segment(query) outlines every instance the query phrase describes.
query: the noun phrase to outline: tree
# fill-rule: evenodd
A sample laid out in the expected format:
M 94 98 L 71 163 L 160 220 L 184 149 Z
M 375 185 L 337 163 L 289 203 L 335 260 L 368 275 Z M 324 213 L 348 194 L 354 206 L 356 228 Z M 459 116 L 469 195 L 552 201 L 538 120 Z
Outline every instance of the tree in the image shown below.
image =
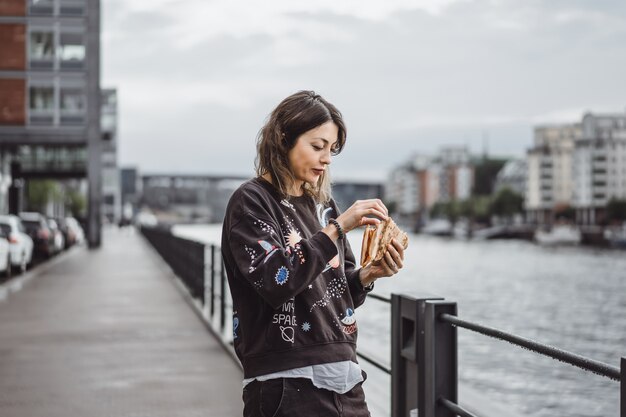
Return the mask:
M 487 158 L 475 162 L 474 169 L 474 184 L 472 192 L 473 195 L 491 195 L 493 192 L 497 175 L 507 161 L 506 159 L 487 159 Z
M 455 223 L 458 219 L 461 214 L 461 205 L 458 201 L 455 200 L 447 202 L 439 202 L 434 205 L 431 210 L 431 217 L 436 218 L 444 218 L 448 219 L 451 223 Z
M 44 212 L 48 203 L 53 200 L 58 200 L 61 196 L 61 192 L 56 182 L 51 180 L 32 180 L 28 182 L 27 197 L 27 206 L 29 210 Z
M 608 223 L 619 222 L 626 222 L 626 200 L 622 200 L 614 198 L 612 198 L 608 203 L 606 207 L 606 215 Z
M 505 218 L 510 218 L 515 214 L 523 212 L 524 197 L 507 188 L 503 188 L 493 197 L 489 209 L 492 215 L 496 215 Z
M 74 217 L 82 217 L 85 215 L 86 203 L 86 199 L 84 195 L 78 192 L 73 190 L 69 190 L 66 194 L 65 204 L 66 210 L 70 212 Z
M 460 215 L 469 218 L 471 223 L 477 222 L 486 224 L 490 222 L 490 211 L 491 197 L 487 196 L 473 196 L 465 200 L 460 203 Z

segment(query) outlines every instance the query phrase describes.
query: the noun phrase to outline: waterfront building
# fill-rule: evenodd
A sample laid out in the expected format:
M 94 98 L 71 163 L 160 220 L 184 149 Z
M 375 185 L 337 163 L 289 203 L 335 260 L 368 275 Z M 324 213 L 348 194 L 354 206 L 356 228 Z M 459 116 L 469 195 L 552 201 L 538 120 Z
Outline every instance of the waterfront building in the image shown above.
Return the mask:
M 101 121 L 102 143 L 102 214 L 107 222 L 116 224 L 120 222 L 122 209 L 121 200 L 121 183 L 120 174 L 117 161 L 117 91 L 114 89 L 103 89 L 101 96 Z
M 428 210 L 433 206 L 438 199 L 439 189 L 439 179 L 440 167 L 434 163 L 430 156 L 422 155 L 416 155 L 409 161 L 392 170 L 385 188 L 385 201 L 392 206 L 395 216 L 402 222 L 413 224 L 428 214 Z
M 496 193 L 505 188 L 507 188 L 522 196 L 526 197 L 527 188 L 528 164 L 526 159 L 512 159 L 506 163 L 498 173 L 496 177 L 496 181 L 494 189 Z
M 470 163 L 470 156 L 467 147 L 451 147 L 442 148 L 436 156 L 422 155 L 413 156 L 411 160 L 393 169 L 386 184 L 385 197 L 386 201 L 392 203 L 398 216 L 405 221 L 413 224 L 426 222 L 429 217 L 429 212 L 436 203 L 464 200 L 471 196 L 474 178 L 474 170 Z
M 555 219 L 555 214 L 571 206 L 573 194 L 572 165 L 574 147 L 576 141 L 582 137 L 582 129 L 580 123 L 559 125 L 543 126 L 534 128 L 534 145 L 527 153 L 528 172 L 525 205 L 527 212 L 527 218 L 534 223 L 552 223 Z
M 626 114 L 596 114 L 586 113 L 582 121 L 582 137 L 575 143 L 573 178 L 574 185 L 573 204 L 576 210 L 576 219 L 579 224 L 588 225 L 603 224 L 605 220 L 605 207 L 612 198 L 621 199 L 626 199 Z
M 474 174 L 473 170 L 470 164 L 470 157 L 469 150 L 464 146 L 449 146 L 441 149 L 437 161 L 440 167 L 439 176 L 439 182 L 440 188 L 438 201 L 444 202 L 464 200 L 471 196 Z
M 88 204 L 87 239 L 91 247 L 100 246 L 101 232 L 101 184 L 102 168 L 100 118 L 100 0 L 1 0 L 0 5 L 0 162 L 0 198 L 9 200 L 5 210 L 16 214 L 22 208 L 23 190 L 30 178 L 45 178 L 63 180 L 88 178 Z M 10 176 L 10 187 L 4 187 Z

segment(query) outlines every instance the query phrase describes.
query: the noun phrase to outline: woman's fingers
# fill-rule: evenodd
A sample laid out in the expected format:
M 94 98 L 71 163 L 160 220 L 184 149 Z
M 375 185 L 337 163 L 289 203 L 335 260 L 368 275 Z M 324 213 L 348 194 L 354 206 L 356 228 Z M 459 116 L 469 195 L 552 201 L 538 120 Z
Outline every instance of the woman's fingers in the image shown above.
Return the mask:
M 404 259 L 404 249 L 402 245 L 400 244 L 398 240 L 394 238 L 395 239 L 392 239 L 391 245 L 396 252 L 398 253 L 400 261 Z
M 387 253 L 390 254 L 391 259 L 398 268 L 400 270 L 403 266 L 403 261 L 402 257 L 396 248 L 391 244 L 388 247 Z
M 368 209 L 366 214 L 377 216 L 379 218 L 383 220 L 386 220 L 388 216 L 384 213 L 386 212 L 381 211 L 377 208 L 372 208 Z
M 396 274 L 399 270 L 398 266 L 394 260 L 393 259 L 389 251 L 387 251 L 384 256 L 385 262 L 388 268 L 392 274 Z

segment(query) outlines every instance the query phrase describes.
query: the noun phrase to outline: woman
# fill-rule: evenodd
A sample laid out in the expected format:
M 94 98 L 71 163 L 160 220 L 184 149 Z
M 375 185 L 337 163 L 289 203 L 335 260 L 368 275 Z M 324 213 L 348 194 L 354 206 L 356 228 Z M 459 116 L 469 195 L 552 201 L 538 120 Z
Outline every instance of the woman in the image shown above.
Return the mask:
M 244 416 L 369 416 L 361 385 L 365 375 L 357 364 L 356 351 L 357 324 L 354 310 L 364 302 L 376 279 L 396 274 L 403 264 L 403 249 L 395 240 L 382 261 L 357 270 L 354 257 L 345 235 L 359 226 L 378 223 L 389 214 L 379 199 L 357 201 L 342 214 L 330 196 L 330 180 L 328 169 L 332 157 L 343 149 L 346 139 L 346 130 L 340 111 L 312 91 L 302 91 L 285 98 L 272 113 L 258 136 L 256 165 L 257 177 L 243 184 L 230 198 L 223 226 L 222 252 L 233 300 L 233 333 L 235 349 L 244 369 Z

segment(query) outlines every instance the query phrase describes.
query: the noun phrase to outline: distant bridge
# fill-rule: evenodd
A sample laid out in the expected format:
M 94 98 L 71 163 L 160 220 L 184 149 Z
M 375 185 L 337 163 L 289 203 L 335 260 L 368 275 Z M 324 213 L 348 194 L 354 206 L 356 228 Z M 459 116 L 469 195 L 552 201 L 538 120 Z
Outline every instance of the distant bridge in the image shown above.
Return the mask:
M 147 207 L 156 212 L 168 213 L 173 216 L 174 221 L 178 218 L 188 221 L 207 223 L 221 222 L 223 218 L 228 201 L 233 192 L 244 182 L 251 178 L 238 175 L 196 175 L 174 174 L 150 174 L 141 176 L 142 190 L 140 204 Z M 369 183 L 345 181 L 333 183 L 333 195 L 340 209 L 344 210 L 352 204 L 356 199 L 383 198 L 383 185 L 379 183 Z

